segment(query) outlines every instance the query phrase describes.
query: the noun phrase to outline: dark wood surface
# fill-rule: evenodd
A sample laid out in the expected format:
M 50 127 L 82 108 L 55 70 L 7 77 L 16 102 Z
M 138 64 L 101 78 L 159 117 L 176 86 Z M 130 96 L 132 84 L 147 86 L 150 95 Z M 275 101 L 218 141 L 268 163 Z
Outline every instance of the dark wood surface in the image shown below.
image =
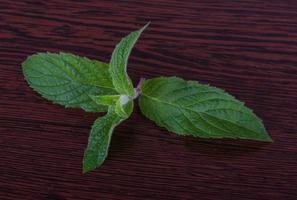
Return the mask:
M 0 0 L 0 191 L 0 200 L 32 199 L 37 200 L 62 200 L 79 199 L 84 200 L 107 199 L 121 200 L 126 199 L 188 199 L 235 199 L 297 199 L 297 193 L 297 5 L 296 1 L 197 1 L 100 1 L 90 0 L 82 2 L 65 0 L 43 1 L 26 0 L 22 1 Z M 151 21 L 150 27 L 145 31 L 133 52 L 129 61 L 128 73 L 136 84 L 140 77 L 150 78 L 162 75 L 166 76 L 175 75 L 224 88 L 251 107 L 263 120 L 274 141 L 270 144 L 247 141 L 217 140 L 204 140 L 188 137 L 179 137 L 157 126 L 152 122 L 144 118 L 137 107 L 130 119 L 115 129 L 108 158 L 102 167 L 83 176 L 81 168 L 82 159 L 91 125 L 98 115 L 75 109 L 65 109 L 61 106 L 51 104 L 30 89 L 24 80 L 21 68 L 22 61 L 31 53 L 48 51 L 55 52 L 62 51 L 69 52 L 108 62 L 114 47 L 120 38 L 144 25 L 147 21 Z

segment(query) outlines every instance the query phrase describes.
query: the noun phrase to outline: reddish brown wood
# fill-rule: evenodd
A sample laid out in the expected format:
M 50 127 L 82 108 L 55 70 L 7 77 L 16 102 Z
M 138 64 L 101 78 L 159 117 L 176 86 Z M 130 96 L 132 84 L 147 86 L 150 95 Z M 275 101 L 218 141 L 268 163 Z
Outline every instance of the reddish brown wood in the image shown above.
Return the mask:
M 16 1 L 0 0 L 0 191 L 0 199 L 7 200 L 32 199 L 61 200 L 78 199 L 83 200 L 106 199 L 120 200 L 127 199 L 188 199 L 235 199 L 296 199 L 297 193 L 297 103 L 297 1 L 259 1 L 255 0 L 233 1 L 160 1 L 107 1 L 29 0 Z M 86 113 L 80 110 L 64 108 L 46 101 L 30 89 L 24 80 L 21 69 L 21 63 L 27 56 L 36 52 L 50 51 L 54 52 L 65 51 L 105 61 L 109 60 L 113 48 L 120 38 L 144 25 L 148 20 L 152 23 L 142 36 L 132 53 L 128 71 L 136 85 L 140 77 L 148 78 L 163 75 L 175 75 L 224 88 L 251 107 L 262 118 L 274 140 L 273 144 L 226 140 L 204 140 L 188 137 L 178 137 L 158 127 L 143 117 L 137 107 L 131 118 L 115 129 L 108 159 L 101 168 L 84 176 L 81 172 L 81 162 L 90 127 L 97 115 Z

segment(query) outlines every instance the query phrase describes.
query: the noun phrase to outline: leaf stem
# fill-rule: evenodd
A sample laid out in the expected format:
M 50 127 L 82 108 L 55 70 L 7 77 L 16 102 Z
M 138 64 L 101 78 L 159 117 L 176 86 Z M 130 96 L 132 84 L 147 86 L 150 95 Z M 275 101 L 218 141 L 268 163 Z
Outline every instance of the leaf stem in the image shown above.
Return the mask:
M 138 98 L 141 93 L 141 87 L 143 84 L 145 80 L 145 78 L 141 77 L 138 84 L 137 83 L 137 87 L 135 89 L 135 96 L 132 98 L 134 99 Z

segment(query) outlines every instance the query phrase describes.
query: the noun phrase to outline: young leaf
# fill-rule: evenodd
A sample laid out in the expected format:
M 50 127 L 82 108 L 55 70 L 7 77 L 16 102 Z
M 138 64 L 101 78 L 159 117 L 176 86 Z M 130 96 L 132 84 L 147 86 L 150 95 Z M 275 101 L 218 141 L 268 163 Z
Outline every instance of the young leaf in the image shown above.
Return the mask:
M 23 72 L 28 83 L 31 87 L 45 98 L 49 100 L 67 107 L 81 108 L 87 111 L 107 111 L 108 107 L 106 106 L 99 106 L 91 99 L 89 95 L 94 94 L 94 95 L 103 94 L 117 94 L 113 86 L 109 72 L 109 68 L 108 64 L 82 57 L 77 56 L 67 53 L 62 53 L 58 54 L 54 53 L 39 53 L 28 57 L 23 63 Z
M 115 105 L 115 103 L 119 100 L 121 95 L 90 95 L 90 96 L 95 103 L 99 105 L 103 105 L 108 106 Z
M 97 119 L 94 123 L 92 127 L 91 132 L 89 137 L 87 149 L 85 151 L 83 161 L 83 173 L 93 170 L 98 166 L 100 166 L 104 161 L 107 156 L 108 152 L 108 150 L 111 138 L 114 127 L 119 124 L 122 120 L 114 111 L 113 107 L 110 107 L 108 113 L 103 117 Z
M 160 126 L 165 128 L 180 135 L 191 135 L 206 138 L 233 138 L 248 139 L 264 141 L 271 141 L 270 137 L 267 133 L 261 121 L 251 110 L 244 106 L 244 104 L 237 100 L 232 96 L 217 88 L 206 85 L 202 85 L 195 81 L 186 81 L 182 79 L 174 77 L 166 78 L 166 76 L 145 81 L 141 89 L 141 96 L 139 101 L 141 110 L 144 115 L 155 122 Z
M 127 73 L 127 66 L 128 58 L 134 45 L 139 37 L 143 31 L 149 24 L 148 24 L 144 26 L 144 27 L 137 31 L 131 33 L 127 36 L 121 40 L 119 44 L 117 44 L 112 54 L 110 65 L 110 73 L 112 78 L 113 84 L 118 93 L 128 95 L 132 97 L 135 95 L 135 94 L 132 82 Z
M 118 125 L 121 122 L 129 117 L 133 110 L 133 101 L 131 101 L 125 104 L 124 108 L 126 115 L 124 116 L 119 116 L 115 111 L 114 106 L 109 106 L 108 113 L 103 117 L 97 119 L 94 123 L 89 137 L 87 149 L 85 151 L 83 162 L 83 174 L 94 169 L 102 164 L 107 156 L 110 142 L 112 134 L 114 127 Z
M 99 105 L 113 106 L 115 110 L 115 111 L 119 116 L 124 117 L 124 118 L 129 116 L 133 110 L 134 109 L 130 106 L 133 106 L 132 101 L 133 99 L 126 95 L 97 95 L 99 96 L 92 95 L 91 98 Z
M 129 97 L 125 95 L 121 95 L 119 99 L 116 101 L 115 106 L 115 112 L 120 116 L 124 118 L 128 118 L 131 114 L 133 111 L 133 100 L 129 98 Z

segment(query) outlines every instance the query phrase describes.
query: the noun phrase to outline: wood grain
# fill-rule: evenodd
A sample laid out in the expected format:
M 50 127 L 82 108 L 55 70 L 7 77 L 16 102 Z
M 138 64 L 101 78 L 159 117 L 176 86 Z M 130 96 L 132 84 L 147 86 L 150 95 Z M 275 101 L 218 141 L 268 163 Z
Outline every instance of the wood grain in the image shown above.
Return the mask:
M 34 0 L 13 1 L 0 0 L 0 174 L 0 199 L 7 200 L 27 199 L 56 200 L 78 199 L 83 200 L 106 199 L 120 200 L 125 199 L 179 199 L 229 199 L 278 199 L 297 199 L 297 194 L 297 45 L 297 1 L 260 1 L 255 0 L 233 1 L 180 1 L 176 0 L 132 1 L 106 1 Z M 156 126 L 142 116 L 137 107 L 132 117 L 115 130 L 108 159 L 101 168 L 84 176 L 81 172 L 81 162 L 90 127 L 98 115 L 75 109 L 66 109 L 46 101 L 30 89 L 24 80 L 20 66 L 23 60 L 31 53 L 49 51 L 54 52 L 63 51 L 109 62 L 112 50 L 121 37 L 141 27 L 150 20 L 151 24 L 142 36 L 132 53 L 128 70 L 133 82 L 137 83 L 140 77 L 149 78 L 162 75 L 166 76 L 175 75 L 224 88 L 251 107 L 263 120 L 274 140 L 273 144 L 268 144 L 246 141 L 220 140 L 204 140 L 188 137 L 179 137 Z

